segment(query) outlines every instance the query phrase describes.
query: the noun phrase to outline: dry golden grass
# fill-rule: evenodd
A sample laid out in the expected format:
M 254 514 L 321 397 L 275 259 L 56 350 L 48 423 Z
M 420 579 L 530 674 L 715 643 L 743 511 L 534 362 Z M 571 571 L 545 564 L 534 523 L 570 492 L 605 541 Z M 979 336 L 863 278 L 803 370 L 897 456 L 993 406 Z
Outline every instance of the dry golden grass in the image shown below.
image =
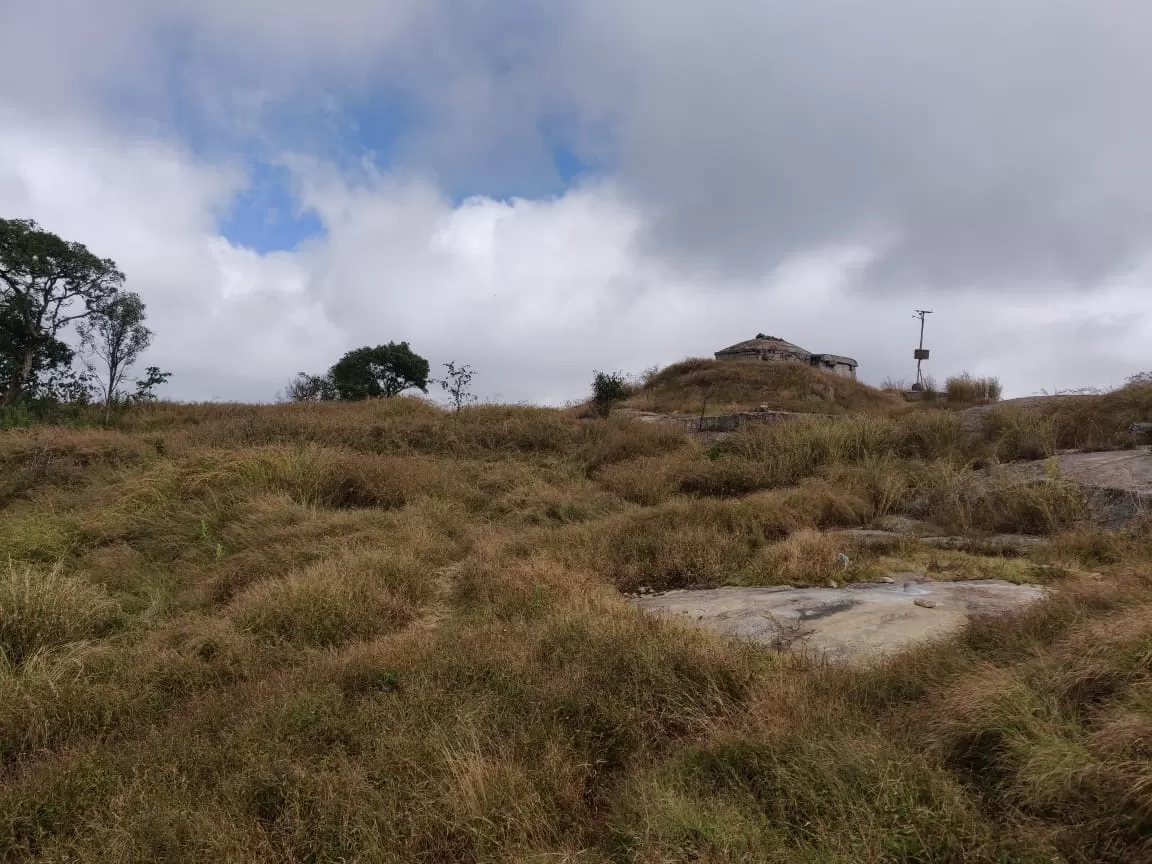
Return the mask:
M 946 379 L 944 391 L 947 401 L 954 405 L 970 405 L 979 403 L 998 402 L 1002 393 L 1002 387 L 997 377 L 977 377 L 965 372 L 956 376 L 951 376 Z
M 992 422 L 987 434 L 999 438 L 1001 427 L 1038 425 L 1039 429 L 1025 437 L 1029 450 L 1054 448 L 1105 449 L 1134 446 L 1129 427 L 1134 422 L 1147 422 L 1152 416 L 1152 383 L 1133 383 L 1105 394 L 1056 396 L 1028 404 L 1023 408 L 1007 403 L 992 412 Z
M 76 576 L 64 573 L 61 566 L 41 568 L 8 560 L 6 568 L 0 569 L 0 656 L 9 664 L 18 665 L 39 651 L 57 648 L 102 634 L 115 624 L 120 611 L 116 602 L 101 589 Z
M 717 414 L 740 410 L 755 410 L 765 403 L 770 409 L 833 414 L 841 414 L 852 411 L 885 412 L 904 404 L 901 398 L 861 383 L 797 363 L 779 363 L 727 362 L 693 358 L 669 366 L 651 377 L 627 403 L 631 407 L 660 413 Z
M 406 551 L 373 550 L 328 558 L 301 571 L 258 582 L 245 590 L 230 604 L 227 614 L 243 629 L 266 637 L 281 638 L 303 645 L 334 646 L 398 629 L 411 622 L 436 592 L 434 569 Z
M 416 399 L 383 400 L 364 405 L 153 405 L 121 418 L 119 431 L 53 428 L 0 432 L 0 437 L 0 861 L 729 862 L 1138 862 L 1152 855 L 1152 670 L 1152 518 L 1111 533 L 1087 523 L 1083 497 L 1060 478 L 1028 478 L 996 464 L 1063 445 L 1069 427 L 1059 415 L 1028 415 L 973 432 L 953 412 L 898 406 L 840 378 L 812 402 L 813 375 L 766 385 L 793 388 L 780 401 L 864 415 L 747 429 L 709 448 L 668 427 L 580 419 L 578 411 L 484 406 L 451 415 Z M 869 670 L 826 668 L 646 617 L 621 599 L 620 590 L 740 584 L 824 584 L 870 578 L 886 569 L 922 569 L 942 579 L 988 576 L 1056 585 L 1054 598 L 1018 619 L 980 621 L 962 635 Z M 1050 549 L 1017 559 L 925 549 L 910 542 L 874 551 L 833 532 L 895 513 L 975 537 L 1008 530 L 1051 534 Z M 652 392 L 685 406 L 719 382 L 736 403 L 752 392 L 707 361 L 672 372 Z M 1129 392 L 1107 402 L 1111 425 L 1143 404 Z

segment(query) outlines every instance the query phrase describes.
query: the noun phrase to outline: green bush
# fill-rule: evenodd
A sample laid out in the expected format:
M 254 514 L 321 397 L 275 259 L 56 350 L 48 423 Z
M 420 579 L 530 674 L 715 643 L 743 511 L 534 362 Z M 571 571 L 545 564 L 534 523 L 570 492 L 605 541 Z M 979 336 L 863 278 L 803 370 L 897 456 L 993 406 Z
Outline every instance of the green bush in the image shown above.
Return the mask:
M 608 373 L 596 371 L 594 375 L 593 388 L 593 404 L 597 414 L 602 417 L 607 417 L 614 406 L 627 399 L 632 393 L 632 389 L 624 376 L 619 373 Z

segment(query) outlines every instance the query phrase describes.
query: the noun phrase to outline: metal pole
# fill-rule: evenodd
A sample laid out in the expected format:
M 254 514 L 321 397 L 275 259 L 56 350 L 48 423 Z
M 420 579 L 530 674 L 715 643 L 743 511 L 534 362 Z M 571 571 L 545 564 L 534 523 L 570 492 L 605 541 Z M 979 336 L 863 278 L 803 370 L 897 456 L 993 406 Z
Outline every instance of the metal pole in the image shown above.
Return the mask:
M 917 389 L 923 390 L 923 379 L 921 367 L 922 365 L 922 358 L 921 353 L 923 349 L 923 342 L 925 323 L 927 314 L 932 314 L 932 310 L 915 310 L 917 316 L 920 320 L 920 336 L 919 345 L 917 353 Z

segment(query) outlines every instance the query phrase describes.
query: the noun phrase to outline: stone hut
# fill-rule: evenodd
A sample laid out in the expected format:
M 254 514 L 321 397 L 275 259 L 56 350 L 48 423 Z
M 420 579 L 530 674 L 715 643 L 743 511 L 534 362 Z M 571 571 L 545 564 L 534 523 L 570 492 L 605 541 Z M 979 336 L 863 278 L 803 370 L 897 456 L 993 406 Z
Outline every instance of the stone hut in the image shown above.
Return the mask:
M 858 363 L 854 359 L 840 355 L 830 354 L 814 354 L 794 344 L 779 338 L 760 333 L 755 338 L 738 343 L 715 353 L 715 359 L 719 361 L 774 361 L 797 362 L 816 367 L 855 380 Z

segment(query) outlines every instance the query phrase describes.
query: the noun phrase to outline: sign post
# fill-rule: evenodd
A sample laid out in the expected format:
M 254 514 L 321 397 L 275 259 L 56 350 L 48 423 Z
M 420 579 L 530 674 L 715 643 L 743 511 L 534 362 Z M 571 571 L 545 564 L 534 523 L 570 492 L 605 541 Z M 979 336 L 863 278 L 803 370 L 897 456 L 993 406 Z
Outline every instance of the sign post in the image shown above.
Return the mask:
M 929 359 L 930 351 L 923 347 L 925 321 L 928 314 L 932 314 L 932 310 L 915 310 L 916 316 L 920 321 L 920 337 L 919 346 L 914 352 L 914 358 L 917 362 L 916 382 L 912 389 L 918 391 L 923 391 L 924 387 L 924 381 L 922 373 L 921 365 L 923 361 Z

